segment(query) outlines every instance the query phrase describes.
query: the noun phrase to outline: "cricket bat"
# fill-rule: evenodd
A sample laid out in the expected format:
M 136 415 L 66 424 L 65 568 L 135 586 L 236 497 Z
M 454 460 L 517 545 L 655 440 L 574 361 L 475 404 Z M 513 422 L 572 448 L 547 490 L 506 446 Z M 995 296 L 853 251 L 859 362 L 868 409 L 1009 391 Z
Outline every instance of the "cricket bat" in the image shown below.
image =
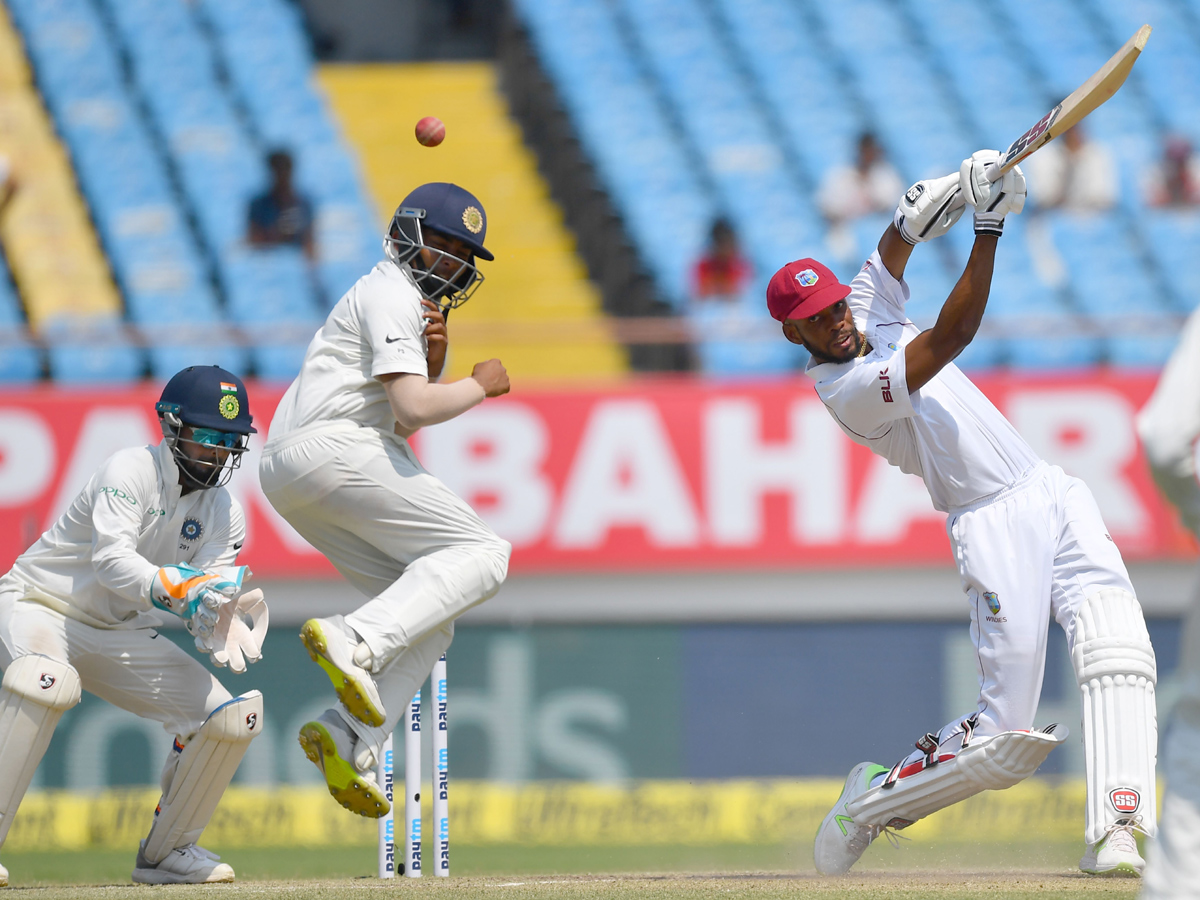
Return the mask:
M 1113 96 L 1123 84 L 1145 45 L 1152 30 L 1147 23 L 1141 27 L 1101 68 L 1008 147 L 999 164 L 989 167 L 986 177 L 994 182 L 1017 164 L 1072 127 Z

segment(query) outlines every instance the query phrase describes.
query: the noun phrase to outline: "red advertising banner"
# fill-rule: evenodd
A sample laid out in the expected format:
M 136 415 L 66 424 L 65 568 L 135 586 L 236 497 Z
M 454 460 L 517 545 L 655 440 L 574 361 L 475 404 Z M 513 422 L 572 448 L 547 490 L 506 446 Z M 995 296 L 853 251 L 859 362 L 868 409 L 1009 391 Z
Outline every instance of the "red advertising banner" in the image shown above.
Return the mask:
M 950 562 L 943 515 L 934 510 L 922 484 L 845 438 L 819 401 L 806 378 L 751 382 L 709 382 L 697 379 L 640 379 L 614 387 L 522 391 L 488 402 L 457 419 L 418 433 L 412 443 L 428 468 L 469 501 L 514 547 L 512 572 L 700 570 L 904 565 Z M 1145 373 L 1110 372 L 1064 377 L 987 376 L 976 381 L 1043 457 L 1089 483 L 1111 532 L 1128 559 L 1183 558 L 1194 555 L 1194 544 L 1157 493 L 1148 475 L 1134 429 L 1134 416 L 1154 387 L 1154 375 Z M 0 572 L 62 512 L 99 463 L 118 448 L 157 441 L 156 387 L 81 392 L 47 388 L 0 392 Z M 231 486 L 247 511 L 249 532 L 242 558 L 261 577 L 332 576 L 334 570 L 275 513 L 257 486 L 257 457 L 282 387 L 250 385 L 251 402 L 259 435 Z

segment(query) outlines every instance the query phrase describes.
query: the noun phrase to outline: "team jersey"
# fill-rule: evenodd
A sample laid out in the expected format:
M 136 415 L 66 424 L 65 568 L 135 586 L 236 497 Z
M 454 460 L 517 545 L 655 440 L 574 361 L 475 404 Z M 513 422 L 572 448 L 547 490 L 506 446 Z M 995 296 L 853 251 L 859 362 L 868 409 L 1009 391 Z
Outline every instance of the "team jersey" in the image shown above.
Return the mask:
M 842 363 L 810 362 L 805 371 L 816 383 L 816 391 L 844 432 L 855 442 L 867 447 L 903 471 L 923 478 L 936 509 L 944 512 L 967 505 L 1007 487 L 1039 461 L 1035 452 L 977 387 L 952 362 L 912 395 L 907 388 L 904 346 L 921 332 L 903 312 L 910 292 L 906 283 L 892 278 L 875 251 L 852 283 L 848 301 L 857 327 L 873 347 L 865 357 Z
M 273 441 L 302 428 L 320 423 L 341 422 L 392 432 L 395 422 L 380 375 L 398 373 L 428 376 L 423 306 L 408 266 L 384 260 L 358 282 L 337 303 L 307 349 L 300 373 L 282 398 L 270 426 L 269 439 Z
M 245 537 L 245 519 L 240 506 L 224 487 L 193 491 L 183 497 L 172 452 L 166 443 L 118 451 L 102 464 L 61 517 L 20 557 L 0 582 L 0 589 L 18 589 L 25 600 L 41 603 L 65 615 L 97 627 L 146 627 L 162 621 L 148 598 L 149 584 L 160 566 L 184 562 L 207 571 L 234 564 Z

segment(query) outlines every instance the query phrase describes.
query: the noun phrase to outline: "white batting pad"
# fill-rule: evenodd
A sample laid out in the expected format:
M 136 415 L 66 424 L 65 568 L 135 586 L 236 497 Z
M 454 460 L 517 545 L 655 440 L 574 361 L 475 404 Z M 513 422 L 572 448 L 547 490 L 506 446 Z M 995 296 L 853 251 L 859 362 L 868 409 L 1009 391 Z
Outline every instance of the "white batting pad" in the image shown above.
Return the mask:
M 1107 588 L 1088 596 L 1077 613 L 1072 661 L 1082 696 L 1082 721 L 1087 793 L 1085 840 L 1093 845 L 1119 817 L 1141 816 L 1141 827 L 1153 836 L 1156 827 L 1155 770 L 1157 746 L 1157 731 L 1155 698 L 1156 662 L 1140 606 L 1133 595 L 1121 589 Z
M 847 809 L 856 824 L 902 828 L 934 812 L 986 790 L 1001 790 L 1013 786 L 1033 774 L 1051 751 L 1065 740 L 1068 732 L 1061 726 L 1052 726 L 1053 732 L 1008 731 L 991 737 L 977 738 L 952 758 L 898 779 L 889 787 L 878 786 L 870 789 L 848 804 Z
M 54 730 L 64 712 L 77 704 L 82 696 L 79 674 L 68 664 L 38 654 L 16 658 L 5 672 L 0 687 L 0 845 L 4 841 L 22 799 L 45 752 Z
M 142 854 L 149 863 L 157 864 L 174 849 L 197 841 L 210 819 L 222 794 L 228 786 L 252 739 L 262 732 L 263 724 L 262 694 L 256 690 L 231 700 L 212 712 L 183 751 L 173 772 L 165 772 L 163 794 Z

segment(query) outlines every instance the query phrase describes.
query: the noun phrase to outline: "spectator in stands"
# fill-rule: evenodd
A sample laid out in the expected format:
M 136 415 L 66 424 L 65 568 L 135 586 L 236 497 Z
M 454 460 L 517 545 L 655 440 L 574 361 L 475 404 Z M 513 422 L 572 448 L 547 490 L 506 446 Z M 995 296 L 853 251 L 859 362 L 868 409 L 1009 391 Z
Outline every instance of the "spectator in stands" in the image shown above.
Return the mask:
M 285 150 L 275 150 L 266 158 L 272 179 L 270 189 L 252 199 L 249 209 L 248 236 L 250 244 L 255 246 L 292 245 L 301 247 L 308 258 L 315 258 L 312 205 L 309 200 L 295 189 L 292 181 L 293 163 L 291 155 Z
M 1113 207 L 1117 201 L 1118 175 L 1116 164 L 1111 152 L 1103 144 L 1088 139 L 1080 125 L 1076 125 L 1062 135 L 1061 139 L 1047 145 L 1026 161 L 1031 196 L 1039 198 L 1038 209 L 1059 209 L 1075 212 L 1099 212 Z
M 742 255 L 736 233 L 728 219 L 721 217 L 712 222 L 709 246 L 694 266 L 692 280 L 692 295 L 694 300 L 701 301 L 717 300 L 728 301 L 736 300 L 745 289 L 752 274 L 751 264 Z
M 873 133 L 865 132 L 858 138 L 856 159 L 853 164 L 837 167 L 829 171 L 818 190 L 817 205 L 831 226 L 828 238 L 831 250 L 837 258 L 860 260 L 861 255 L 848 226 L 849 221 L 871 214 L 892 212 L 899 196 L 906 189 L 896 170 L 886 158 L 882 148 Z
M 1181 136 L 1172 136 L 1164 143 L 1164 153 L 1161 162 L 1154 166 L 1147 175 L 1145 191 L 1146 201 L 1152 207 L 1186 207 L 1200 204 L 1200 160 L 1193 151 L 1190 141 Z

